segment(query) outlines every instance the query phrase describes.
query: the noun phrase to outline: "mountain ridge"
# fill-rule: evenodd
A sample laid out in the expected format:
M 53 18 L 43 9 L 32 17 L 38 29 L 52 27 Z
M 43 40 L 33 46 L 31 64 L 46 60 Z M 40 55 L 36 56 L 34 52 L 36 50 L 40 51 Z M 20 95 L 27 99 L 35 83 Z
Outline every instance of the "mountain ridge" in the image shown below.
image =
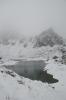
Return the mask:
M 37 46 L 38 47 L 50 45 L 49 46 L 59 45 L 63 45 L 64 43 L 64 41 L 62 37 L 55 32 L 54 31 L 52 28 L 47 29 L 49 30 L 44 31 L 37 36 L 35 38 L 36 41 L 34 46 L 36 47 Z

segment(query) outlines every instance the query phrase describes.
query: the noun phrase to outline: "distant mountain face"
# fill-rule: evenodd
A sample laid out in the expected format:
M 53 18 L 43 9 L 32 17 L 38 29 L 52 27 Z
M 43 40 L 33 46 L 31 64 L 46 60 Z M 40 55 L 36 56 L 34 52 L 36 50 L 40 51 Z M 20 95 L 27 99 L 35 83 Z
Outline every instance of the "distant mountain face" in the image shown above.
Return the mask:
M 59 45 L 63 45 L 64 43 L 64 42 L 63 38 L 56 33 L 54 31 L 51 27 L 50 29 L 49 29 L 34 37 L 31 37 L 28 39 L 23 36 L 19 38 L 19 36 L 17 39 L 16 33 L 14 34 L 9 34 L 5 36 L 4 34 L 4 37 L 0 40 L 0 44 L 1 43 L 5 45 L 13 44 L 14 45 L 18 40 L 19 42 L 19 43 L 23 44 L 23 43 L 27 44 L 28 47 L 29 43 L 32 47 L 37 47 L 46 46 L 50 45 L 49 46 Z
M 34 47 L 49 46 L 47 45 L 51 46 L 58 45 L 63 45 L 64 43 L 63 38 L 56 33 L 55 33 L 53 29 L 52 30 L 51 28 L 43 32 L 39 35 L 35 37 L 35 42 Z

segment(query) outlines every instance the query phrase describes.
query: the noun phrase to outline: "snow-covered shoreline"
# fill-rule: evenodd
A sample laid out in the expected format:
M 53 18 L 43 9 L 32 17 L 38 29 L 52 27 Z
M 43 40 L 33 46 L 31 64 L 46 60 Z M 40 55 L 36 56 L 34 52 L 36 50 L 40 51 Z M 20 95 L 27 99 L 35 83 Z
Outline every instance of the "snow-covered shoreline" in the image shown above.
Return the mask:
M 59 79 L 59 82 L 57 83 L 51 84 L 43 83 L 40 81 L 33 81 L 27 78 L 22 77 L 22 79 L 20 76 L 13 72 L 12 74 L 14 74 L 14 77 L 10 75 L 7 73 L 6 72 L 10 71 L 11 73 L 11 71 L 3 67 L 2 66 L 1 64 L 0 67 L 1 65 L 0 70 L 0 99 L 3 100 L 50 100 L 48 99 L 53 100 L 66 100 L 66 94 L 65 96 L 66 90 L 66 79 L 65 81 L 66 77 L 65 79 L 66 73 L 66 65 L 61 64 L 57 64 L 56 62 L 49 60 L 51 61 L 47 62 L 46 71 L 47 69 L 48 73 L 50 73 L 54 75 L 54 77 Z
M 50 46 L 38 48 L 34 48 L 30 45 L 27 47 L 25 48 L 22 46 L 23 45 L 18 43 L 14 45 L 12 46 L 13 45 L 4 46 L 6 45 L 1 45 L 0 48 L 0 57 L 1 55 L 2 59 L 0 59 L 0 100 L 66 100 L 66 94 L 65 96 L 66 90 L 66 65 L 62 64 L 61 60 L 62 54 L 61 50 L 59 50 L 63 47 L 59 46 L 49 47 Z M 45 70 L 47 70 L 48 73 L 53 75 L 53 77 L 58 79 L 59 81 L 59 82 L 51 84 L 41 82 L 41 81 L 34 80 L 30 80 L 30 79 L 24 77 L 20 77 L 19 75 L 14 72 L 10 70 L 5 68 L 4 66 L 11 65 L 16 65 L 19 61 L 23 60 L 30 61 L 35 60 L 41 60 L 46 61 L 44 62 L 48 65 L 46 65 Z M 56 60 L 55 62 L 55 59 L 52 58 L 54 57 L 58 58 Z

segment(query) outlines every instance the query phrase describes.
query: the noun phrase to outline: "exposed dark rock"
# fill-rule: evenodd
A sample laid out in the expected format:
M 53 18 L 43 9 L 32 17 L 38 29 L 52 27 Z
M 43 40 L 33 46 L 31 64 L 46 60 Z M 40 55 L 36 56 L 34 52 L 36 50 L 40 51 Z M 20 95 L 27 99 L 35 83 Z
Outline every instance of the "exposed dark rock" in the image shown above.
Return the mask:
M 58 57 L 56 56 L 54 56 L 53 59 L 58 59 Z
M 0 61 L 2 58 L 3 57 L 0 57 Z
M 7 71 L 5 72 L 13 77 L 17 76 L 13 73 L 14 72 L 9 71 Z

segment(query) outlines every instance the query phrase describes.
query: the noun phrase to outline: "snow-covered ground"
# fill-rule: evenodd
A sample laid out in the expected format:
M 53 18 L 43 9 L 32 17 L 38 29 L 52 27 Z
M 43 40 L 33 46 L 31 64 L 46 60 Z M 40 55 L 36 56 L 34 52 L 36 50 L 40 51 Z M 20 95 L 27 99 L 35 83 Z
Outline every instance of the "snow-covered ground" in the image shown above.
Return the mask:
M 56 78 L 60 81 L 57 83 L 51 84 L 43 83 L 40 81 L 33 81 L 27 78 L 21 77 L 12 71 L 11 71 L 7 69 L 2 66 L 0 66 L 0 100 L 66 100 L 66 77 L 65 78 L 66 74 L 66 66 L 64 65 L 60 65 L 51 61 L 50 63 L 49 61 L 46 67 L 46 70 L 48 70 L 48 73 L 52 73 L 54 76 L 54 78 Z
M 66 100 L 66 76 L 65 78 L 66 74 L 66 65 L 59 63 L 61 62 L 56 62 L 53 60 L 51 59 L 55 56 L 58 56 L 60 60 L 62 55 L 58 48 L 58 46 L 52 48 L 50 47 L 34 48 L 32 48 L 29 44 L 29 46 L 25 48 L 20 44 L 19 46 L 19 43 L 14 46 L 9 45 L 5 46 L 1 45 L 0 48 L 0 55 L 2 58 L 0 61 L 0 100 Z M 53 77 L 59 80 L 59 82 L 51 84 L 45 83 L 40 82 L 42 81 L 37 81 L 31 80 L 27 78 L 21 77 L 14 72 L 5 68 L 4 65 L 12 65 L 16 64 L 17 60 L 16 62 L 15 59 L 26 59 L 30 60 L 35 59 L 33 60 L 43 59 L 47 64 L 45 68 L 48 72 L 49 73 L 53 75 Z
M 53 47 L 47 46 L 43 47 L 35 48 L 32 47 L 32 44 L 29 43 L 27 47 L 24 47 L 23 44 L 21 44 L 18 42 L 17 41 L 15 45 L 10 45 L 12 44 L 6 45 L 0 44 L 0 58 L 1 56 L 4 60 L 11 59 L 15 59 L 22 58 L 20 59 L 24 58 L 22 59 L 27 58 L 36 58 L 40 57 L 38 58 L 49 59 L 53 59 L 51 58 L 55 55 L 56 56 L 57 55 L 60 59 L 62 55 L 59 49 L 61 48 L 61 46 L 57 46 L 57 45 Z

